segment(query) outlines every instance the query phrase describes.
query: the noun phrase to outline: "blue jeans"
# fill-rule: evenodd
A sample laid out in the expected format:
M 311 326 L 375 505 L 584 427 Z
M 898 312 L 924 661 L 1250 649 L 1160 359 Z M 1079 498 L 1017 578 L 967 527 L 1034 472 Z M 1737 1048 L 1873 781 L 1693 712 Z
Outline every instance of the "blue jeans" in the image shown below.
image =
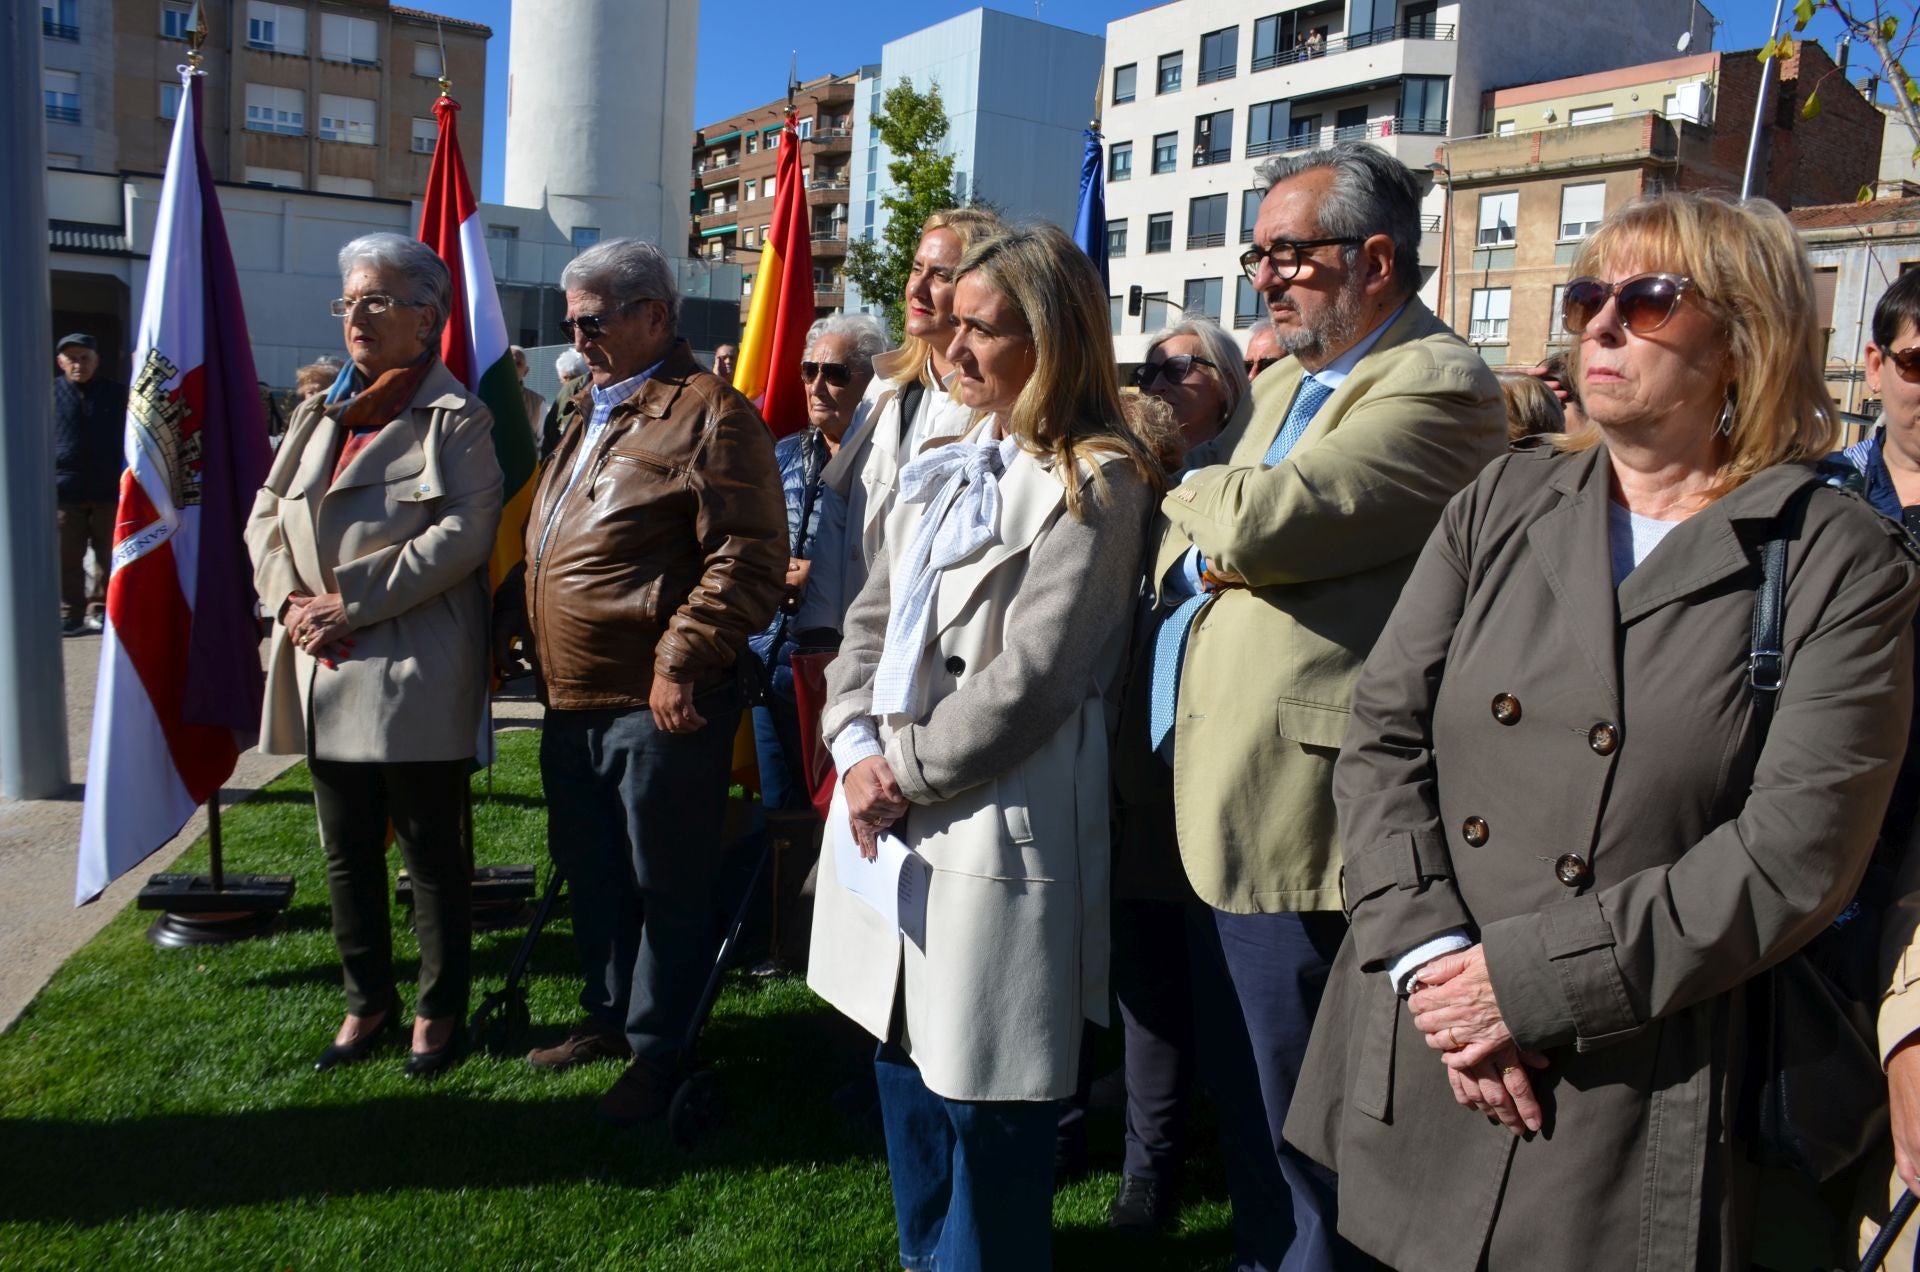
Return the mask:
M 1050 1238 L 1053 1186 L 1053 1148 L 1058 1106 L 1056 1102 L 969 1102 L 950 1100 L 931 1092 L 902 1048 L 883 1042 L 876 1053 L 875 1067 L 895 1205 L 901 1267 L 939 1272 L 1043 1272 L 1051 1266 Z
M 763 703 L 752 708 L 753 727 L 763 807 L 769 810 L 803 809 L 809 806 L 810 794 L 804 777 L 799 719 L 796 704 L 775 692 Z
M 584 974 L 581 1008 L 607 1030 L 623 1032 L 636 1056 L 665 1067 L 678 1059 L 720 940 L 715 918 L 733 740 L 739 722 L 739 691 L 730 683 L 695 698 L 706 725 L 694 733 L 669 734 L 657 728 L 648 709 L 548 710 L 542 726 L 541 768 L 548 808 L 549 851 L 567 880 L 575 941 Z

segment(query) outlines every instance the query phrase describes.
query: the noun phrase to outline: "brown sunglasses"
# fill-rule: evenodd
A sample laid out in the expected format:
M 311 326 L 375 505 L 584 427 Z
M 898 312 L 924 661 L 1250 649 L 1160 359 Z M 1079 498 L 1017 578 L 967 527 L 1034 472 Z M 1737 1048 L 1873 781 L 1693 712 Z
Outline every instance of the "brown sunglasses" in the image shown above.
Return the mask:
M 1920 382 L 1920 344 L 1903 350 L 1881 349 L 1882 357 L 1894 366 L 1903 380 L 1910 382 Z

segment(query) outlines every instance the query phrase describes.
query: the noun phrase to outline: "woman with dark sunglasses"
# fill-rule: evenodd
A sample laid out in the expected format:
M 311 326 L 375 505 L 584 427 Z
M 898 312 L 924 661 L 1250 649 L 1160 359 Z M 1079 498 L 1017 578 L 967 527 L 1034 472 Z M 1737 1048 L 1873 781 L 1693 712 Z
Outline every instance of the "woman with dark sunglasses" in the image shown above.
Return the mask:
M 764 700 L 752 709 L 763 806 L 775 810 L 804 808 L 808 802 L 791 658 L 797 644 L 837 643 L 841 620 L 853 596 L 846 594 L 841 563 L 846 528 L 845 500 L 822 481 L 824 471 L 862 411 L 864 394 L 873 375 L 873 358 L 887 349 L 886 330 L 871 316 L 841 314 L 818 320 L 807 334 L 801 367 L 809 419 L 807 427 L 780 440 L 774 448 L 786 503 L 790 548 L 785 598 L 768 627 L 748 640 L 766 675 Z
M 1286 1133 L 1339 1175 L 1341 1231 L 1392 1266 L 1459 1272 L 1578 1267 L 1603 1272 L 1781 1267 L 1763 1257 L 1784 1205 L 1759 1205 L 1757 1114 L 1774 985 L 1749 983 L 1823 931 L 1859 888 L 1907 737 L 1920 566 L 1893 526 L 1814 472 L 1836 434 L 1807 257 L 1786 217 L 1770 203 L 1671 193 L 1620 207 L 1582 247 L 1564 295 L 1574 372 L 1592 429 L 1499 459 L 1447 507 L 1359 679 L 1334 781 L 1351 929 L 1333 970 Z M 1784 614 L 1776 653 L 1754 657 L 1762 544 L 1784 541 Z M 1829 1133 L 1818 1098 L 1792 1115 Z
M 1235 342 L 1218 324 L 1204 317 L 1186 317 L 1155 334 L 1143 360 L 1132 375 L 1132 386 L 1168 404 L 1179 425 L 1186 451 L 1218 436 L 1237 415 L 1249 408 L 1249 382 L 1241 372 L 1242 354 Z

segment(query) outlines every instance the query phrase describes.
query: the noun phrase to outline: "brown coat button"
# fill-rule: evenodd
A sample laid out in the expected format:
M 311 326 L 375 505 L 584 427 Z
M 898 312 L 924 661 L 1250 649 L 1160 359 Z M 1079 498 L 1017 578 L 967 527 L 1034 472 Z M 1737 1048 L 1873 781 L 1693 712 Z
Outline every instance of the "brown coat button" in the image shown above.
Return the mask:
M 948 673 L 957 677 L 965 671 L 966 665 L 964 659 L 957 655 L 952 655 L 945 662 L 945 668 Z
M 1619 736 L 1617 727 L 1611 723 L 1603 721 L 1592 726 L 1587 735 L 1588 744 L 1595 753 L 1601 756 L 1611 755 L 1617 749 Z
M 1577 854 L 1568 853 L 1559 857 L 1555 863 L 1555 872 L 1558 878 L 1564 885 L 1574 888 L 1582 887 L 1591 881 L 1592 871 L 1587 861 Z
M 1475 847 L 1483 846 L 1490 838 L 1490 829 L 1488 824 L 1482 817 L 1474 816 L 1466 819 L 1462 826 L 1462 834 L 1466 843 Z
M 1501 693 L 1493 698 L 1491 706 L 1493 717 L 1502 725 L 1515 725 L 1520 721 L 1522 713 L 1521 705 L 1518 699 L 1509 693 Z

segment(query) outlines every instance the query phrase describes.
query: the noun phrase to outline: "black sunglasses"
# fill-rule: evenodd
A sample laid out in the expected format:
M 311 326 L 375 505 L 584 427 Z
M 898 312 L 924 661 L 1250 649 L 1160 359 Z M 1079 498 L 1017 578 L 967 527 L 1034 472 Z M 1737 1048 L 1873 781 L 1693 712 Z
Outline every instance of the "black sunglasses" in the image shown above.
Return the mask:
M 800 365 L 803 382 L 811 384 L 817 378 L 824 378 L 828 384 L 834 387 L 845 387 L 850 384 L 853 377 L 853 368 L 847 364 L 834 362 L 822 363 L 804 360 Z
M 1253 377 L 1275 365 L 1281 360 L 1278 356 L 1243 361 L 1243 365 L 1249 377 Z
M 1289 281 L 1296 277 L 1305 260 L 1304 253 L 1323 246 L 1357 246 L 1366 241 L 1361 237 L 1343 236 L 1294 241 L 1284 240 L 1276 241 L 1264 249 L 1257 246 L 1251 247 L 1239 256 L 1239 262 L 1248 281 L 1255 281 L 1262 260 L 1268 264 L 1279 281 Z
M 1903 350 L 1883 349 L 1882 354 L 1885 360 L 1893 364 L 1902 378 L 1909 382 L 1920 382 L 1920 344 Z
M 1578 335 L 1595 319 L 1611 298 L 1614 303 L 1619 321 L 1625 329 L 1639 335 L 1649 334 L 1661 328 L 1671 319 L 1684 293 L 1696 287 L 1688 276 L 1661 272 L 1636 275 L 1616 283 L 1608 283 L 1593 277 L 1576 278 L 1566 283 L 1562 303 L 1564 326 L 1569 333 Z
M 601 338 L 605 333 L 605 325 L 613 316 L 642 303 L 647 303 L 652 297 L 620 305 L 603 314 L 581 314 L 571 319 L 561 319 L 558 324 L 570 343 L 574 340 L 576 331 L 590 340 Z
M 1170 383 L 1177 384 L 1184 383 L 1196 365 L 1219 369 L 1210 361 L 1201 357 L 1183 354 L 1170 356 L 1161 361 L 1143 363 L 1135 368 L 1131 376 L 1131 383 L 1134 388 L 1144 389 L 1163 376 Z

